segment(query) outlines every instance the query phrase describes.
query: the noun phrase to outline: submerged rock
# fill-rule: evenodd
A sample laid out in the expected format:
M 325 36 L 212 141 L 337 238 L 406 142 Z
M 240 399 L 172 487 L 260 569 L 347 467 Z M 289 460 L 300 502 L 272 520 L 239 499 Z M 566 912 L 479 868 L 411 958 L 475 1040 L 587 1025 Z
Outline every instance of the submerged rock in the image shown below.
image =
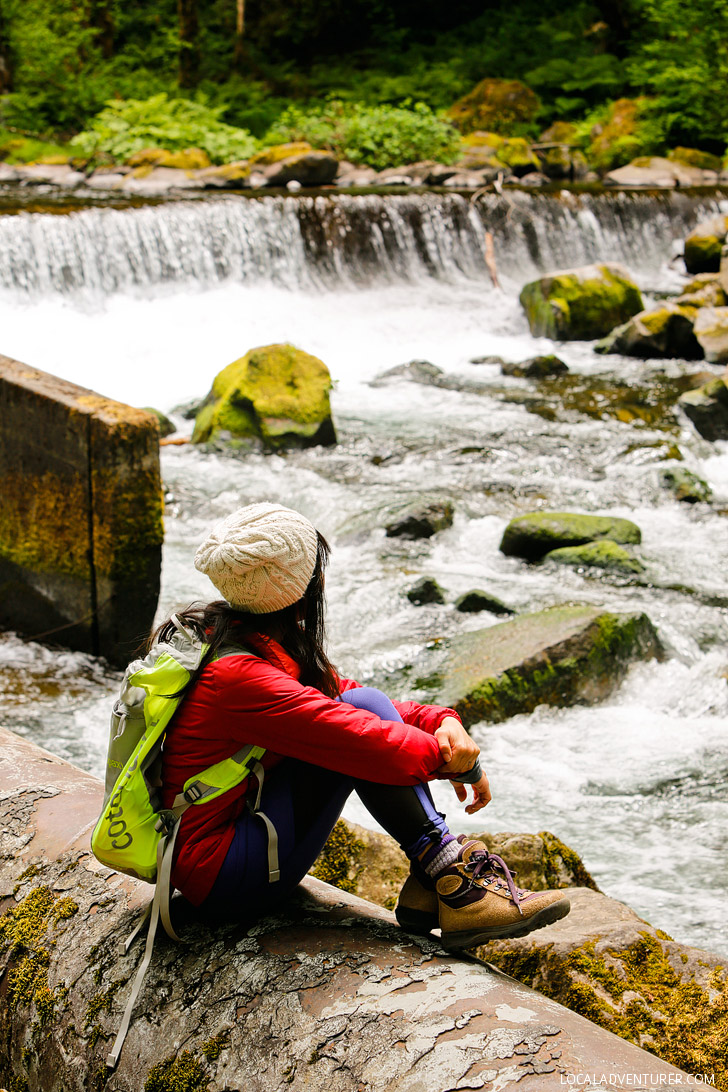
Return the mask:
M 429 538 L 437 532 L 452 526 L 454 514 L 452 502 L 430 504 L 420 509 L 414 510 L 397 519 L 386 526 L 386 536 L 413 539 Z
M 697 312 L 695 307 L 668 302 L 655 309 L 641 312 L 613 330 L 595 346 L 595 353 L 619 353 L 644 359 L 657 358 L 702 359 L 704 350 L 693 332 Z
M 501 362 L 501 372 L 505 375 L 522 378 L 536 378 L 540 379 L 552 376 L 564 374 L 569 370 L 566 364 L 555 355 L 550 354 L 533 357 L 518 363 Z
M 604 336 L 615 327 L 643 309 L 642 297 L 637 286 L 623 267 L 613 263 L 603 263 L 555 272 L 525 285 L 520 295 L 520 301 L 526 313 L 533 336 L 545 336 L 558 340 L 591 339 Z
M 693 424 L 701 436 L 707 440 L 712 441 L 728 439 L 728 386 L 725 376 L 719 376 L 696 390 L 688 391 L 680 397 L 678 404 Z
M 541 704 L 561 706 L 602 701 L 622 680 L 631 662 L 662 657 L 662 645 L 648 616 L 638 613 L 616 615 L 591 606 L 560 607 L 525 615 L 492 627 L 451 637 L 431 652 L 435 668 L 428 677 L 414 683 L 426 700 L 456 709 L 467 727 L 480 721 L 497 722 L 522 713 L 529 713 Z
M 474 613 L 486 611 L 498 615 L 512 615 L 516 612 L 494 596 L 480 590 L 476 589 L 462 595 L 456 600 L 454 605 L 456 610 L 462 613 Z
M 694 330 L 695 336 L 701 347 L 708 362 L 720 364 L 728 364 L 728 306 L 706 306 L 699 310 L 696 316 Z
M 644 571 L 643 563 L 622 546 L 610 540 L 603 540 L 582 545 L 564 547 L 551 551 L 544 556 L 546 561 L 577 567 L 600 568 L 610 572 L 629 574 L 637 574 Z
M 728 961 L 718 956 L 673 941 L 666 933 L 651 926 L 623 903 L 592 890 L 570 889 L 571 914 L 542 933 L 536 932 L 524 938 L 495 941 L 476 950 L 479 957 L 527 985 L 565 1005 L 604 1028 L 693 1073 L 723 1073 L 725 1013 L 728 1006 Z
M 335 444 L 336 436 L 330 410 L 329 392 L 332 384 L 329 370 L 321 360 L 285 343 L 254 349 L 216 375 L 210 394 L 196 418 L 192 441 L 196 443 L 221 441 L 228 447 L 253 446 L 257 442 L 270 449 Z
M 660 481 L 663 486 L 671 491 L 679 501 L 688 503 L 709 502 L 712 497 L 712 492 L 706 482 L 696 474 L 686 468 L 680 467 L 664 469 L 660 474 Z
M 415 605 L 438 604 L 443 604 L 445 601 L 445 595 L 440 585 L 433 578 L 423 578 L 407 591 L 406 595 L 408 600 Z
M 577 513 L 537 512 L 513 519 L 506 528 L 500 544 L 501 551 L 508 556 L 518 556 L 534 562 L 554 550 L 564 547 L 579 546 L 605 539 L 624 545 L 638 545 L 641 541 L 641 532 L 637 525 L 626 519 Z

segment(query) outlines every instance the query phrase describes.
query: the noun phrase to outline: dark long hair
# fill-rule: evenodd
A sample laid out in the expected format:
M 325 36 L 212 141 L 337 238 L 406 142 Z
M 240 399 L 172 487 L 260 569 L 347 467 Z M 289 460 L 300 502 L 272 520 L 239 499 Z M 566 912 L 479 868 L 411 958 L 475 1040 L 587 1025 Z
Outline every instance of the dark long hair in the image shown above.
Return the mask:
M 301 669 L 300 680 L 304 685 L 311 685 L 329 697 L 338 697 L 340 692 L 338 674 L 325 654 L 324 589 L 324 571 L 331 551 L 323 535 L 317 532 L 318 544 L 315 568 L 307 589 L 300 600 L 280 610 L 261 614 L 237 610 L 221 599 L 207 604 L 194 603 L 185 609 L 176 612 L 176 617 L 209 646 L 182 693 L 186 692 L 197 680 L 202 672 L 224 646 L 245 645 L 245 638 L 257 634 L 274 637 Z M 175 623 L 169 618 L 153 632 L 148 645 L 170 640 L 176 630 Z

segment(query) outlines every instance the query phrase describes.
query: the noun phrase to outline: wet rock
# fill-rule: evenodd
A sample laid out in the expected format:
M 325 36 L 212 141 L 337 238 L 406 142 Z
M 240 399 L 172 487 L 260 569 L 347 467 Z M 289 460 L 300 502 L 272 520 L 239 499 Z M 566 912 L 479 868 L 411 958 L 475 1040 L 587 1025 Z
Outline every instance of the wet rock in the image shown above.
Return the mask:
M 512 615 L 516 612 L 497 598 L 477 588 L 458 597 L 454 605 L 456 610 L 462 613 L 476 613 L 484 611 L 498 615 Z
M 680 397 L 678 404 L 703 438 L 712 441 L 728 439 L 728 387 L 725 376 L 719 376 L 696 390 L 688 391 Z
M 514 80 L 487 78 L 479 82 L 470 92 L 454 103 L 447 112 L 450 118 L 462 133 L 468 134 L 476 130 L 494 130 L 505 133 L 518 131 L 518 127 L 531 122 L 540 107 L 540 102 L 536 94 L 524 84 Z
M 210 167 L 196 172 L 195 177 L 198 186 L 205 189 L 244 188 L 250 185 L 251 168 L 247 160 L 236 161 L 219 166 Z
M 336 185 L 343 188 L 354 187 L 367 187 L 375 184 L 378 172 L 375 169 L 343 161 L 339 163 L 339 168 L 335 181 Z
M 619 353 L 644 359 L 656 358 L 702 359 L 703 349 L 694 332 L 694 325 L 698 312 L 696 308 L 688 305 L 668 302 L 655 309 L 642 311 L 612 331 L 593 348 L 596 353 Z
M 677 500 L 688 503 L 709 502 L 712 498 L 712 492 L 706 482 L 696 474 L 686 468 L 680 467 L 663 469 L 660 474 L 660 483 L 674 494 Z
M 389 909 L 395 906 L 399 892 L 409 872 L 409 861 L 394 839 L 387 834 L 375 832 L 345 820 L 339 820 L 311 872 L 318 879 Z M 483 841 L 490 852 L 500 855 L 511 868 L 517 871 L 519 885 L 533 891 L 575 887 L 599 890 L 578 854 L 550 832 L 542 831 L 537 834 L 523 833 L 475 833 L 467 836 Z
M 429 538 L 437 532 L 452 526 L 454 515 L 453 505 L 449 502 L 430 504 L 424 507 L 410 512 L 390 523 L 386 527 L 386 536 L 413 539 Z
M 177 431 L 176 427 L 172 421 L 161 411 L 152 407 L 143 407 L 144 411 L 156 418 L 159 428 L 159 434 L 162 438 L 168 436 Z
M 702 308 L 697 312 L 694 329 L 695 336 L 703 351 L 707 361 L 719 364 L 728 364 L 728 306 L 707 306 Z
M 501 370 L 502 374 L 514 377 L 536 378 L 541 379 L 566 373 L 569 369 L 561 359 L 554 355 L 542 355 L 533 357 L 518 363 L 508 363 L 502 362 Z
M 613 614 L 592 606 L 560 607 L 518 617 L 483 630 L 456 635 L 429 651 L 426 663 L 430 673 L 414 682 L 424 700 L 456 709 L 467 727 L 480 721 L 497 722 L 522 713 L 529 713 L 541 703 L 561 707 L 602 701 L 621 681 L 632 662 L 663 656 L 662 647 L 653 625 L 645 614 Z
M 190 172 L 178 168 L 156 167 L 151 168 L 139 167 L 131 173 L 124 176 L 123 180 L 118 189 L 126 193 L 150 196 L 161 194 L 173 190 L 198 188 L 197 181 Z
M 623 545 L 638 545 L 641 540 L 641 533 L 637 525 L 626 519 L 575 513 L 537 512 L 513 519 L 506 528 L 500 546 L 501 551 L 508 556 L 518 556 L 534 562 L 554 550 L 564 547 L 579 546 L 598 541 L 606 540 Z
M 499 174 L 503 173 L 503 168 L 485 168 L 474 170 L 461 170 L 447 179 L 444 183 L 444 187 L 456 189 L 476 189 L 490 184 L 495 181 Z
M 628 187 L 676 188 L 682 186 L 712 186 L 717 184 L 719 175 L 714 171 L 708 171 L 660 157 L 639 157 L 630 163 L 609 172 L 604 179 L 604 185 L 618 185 Z
M 444 371 L 429 361 L 419 360 L 413 360 L 391 368 L 375 377 L 371 382 L 372 386 L 383 386 L 394 381 L 404 380 L 427 384 L 433 383 L 441 377 L 445 375 Z
M 222 441 L 225 447 L 244 449 L 259 445 L 272 450 L 337 443 L 331 413 L 329 395 L 331 380 L 329 370 L 321 360 L 286 343 L 254 349 L 221 371 L 214 380 L 212 389 L 196 418 L 192 440 L 195 444 Z
M 684 246 L 684 259 L 687 272 L 691 274 L 718 272 L 720 268 L 721 250 L 728 231 L 728 218 L 722 214 L 700 223 L 687 237 Z
M 334 181 L 338 170 L 338 160 L 330 153 L 321 151 L 312 150 L 305 152 L 300 152 L 289 156 L 265 167 L 263 174 L 267 185 L 274 187 L 283 187 L 292 182 L 298 183 L 302 186 L 313 187 L 328 185 Z M 251 160 L 251 171 L 255 166 Z
M 616 573 L 627 575 L 643 573 L 644 569 L 642 562 L 621 545 L 609 540 L 602 540 L 581 545 L 558 548 L 546 554 L 544 560 L 579 568 L 597 568 Z
M 502 366 L 507 364 L 501 356 L 493 355 L 485 355 L 473 358 L 470 358 L 469 363 L 479 365 L 479 364 L 498 365 Z
M 524 938 L 492 942 L 478 949 L 476 954 L 518 980 L 574 1010 L 600 1026 L 694 1073 L 722 1073 L 724 1045 L 715 1033 L 723 1021 L 728 998 L 728 962 L 718 956 L 679 943 L 638 917 L 628 906 L 597 892 L 579 888 L 570 890 L 571 913 L 544 933 L 535 932 Z
M 520 301 L 526 313 L 533 336 L 545 336 L 558 340 L 591 339 L 604 336 L 615 327 L 643 309 L 642 298 L 638 288 L 624 268 L 614 263 L 603 263 L 555 272 L 525 285 L 520 295 Z
M 433 578 L 423 578 L 407 591 L 406 595 L 408 600 L 415 605 L 438 604 L 443 604 L 445 601 L 445 595 L 443 590 L 439 584 Z
M 549 177 L 539 171 L 533 171 L 521 176 L 520 177 L 520 184 L 525 187 L 531 187 L 535 188 L 547 185 L 550 183 Z
M 118 190 L 123 183 L 125 177 L 125 173 L 110 171 L 96 171 L 85 179 L 84 185 L 94 190 L 111 191 Z
M 170 411 L 174 414 L 180 416 L 185 420 L 194 420 L 207 401 L 207 399 L 194 399 L 176 406 Z
M 696 276 L 692 282 L 684 288 L 683 293 L 675 299 L 673 303 L 697 308 L 706 307 L 721 307 L 726 305 L 725 291 L 720 281 L 720 274 L 701 274 Z

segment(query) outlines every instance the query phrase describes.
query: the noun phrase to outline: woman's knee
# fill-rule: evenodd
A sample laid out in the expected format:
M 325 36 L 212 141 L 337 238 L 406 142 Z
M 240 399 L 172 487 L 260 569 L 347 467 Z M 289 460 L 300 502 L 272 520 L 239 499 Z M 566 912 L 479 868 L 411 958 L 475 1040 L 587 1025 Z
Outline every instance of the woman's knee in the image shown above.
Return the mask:
M 357 687 L 347 691 L 341 696 L 341 700 L 356 707 L 373 713 L 382 719 L 398 721 L 402 719 L 389 697 L 380 690 L 372 687 Z

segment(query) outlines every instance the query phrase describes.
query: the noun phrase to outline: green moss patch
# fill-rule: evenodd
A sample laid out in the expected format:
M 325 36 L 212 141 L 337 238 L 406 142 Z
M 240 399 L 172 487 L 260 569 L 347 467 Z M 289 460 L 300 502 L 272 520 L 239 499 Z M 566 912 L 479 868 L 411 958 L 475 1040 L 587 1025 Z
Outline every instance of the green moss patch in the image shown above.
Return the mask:
M 559 340 L 592 339 L 601 337 L 643 309 L 642 297 L 637 286 L 619 266 L 607 263 L 557 272 L 525 285 L 519 297 L 534 336 L 544 336 Z
M 362 872 L 362 866 L 358 864 L 365 847 L 344 821 L 338 820 L 328 838 L 320 855 L 311 871 L 312 876 L 350 893 L 356 893 L 359 877 Z
M 508 556 L 517 556 L 532 561 L 538 560 L 548 553 L 564 547 L 580 546 L 602 540 L 606 540 L 624 545 L 638 545 L 641 540 L 641 532 L 637 525 L 625 519 L 576 513 L 550 512 L 538 512 L 515 518 L 506 527 L 500 545 L 501 551 Z
M 565 547 L 551 551 L 546 556 L 546 560 L 575 567 L 600 568 L 608 571 L 629 574 L 637 574 L 645 571 L 642 562 L 623 547 L 612 541 L 604 540 L 581 545 Z
M 204 1092 L 209 1086 L 211 1078 L 202 1064 L 191 1051 L 185 1051 L 178 1057 L 172 1056 L 157 1064 L 150 1070 L 144 1085 L 144 1092 Z

